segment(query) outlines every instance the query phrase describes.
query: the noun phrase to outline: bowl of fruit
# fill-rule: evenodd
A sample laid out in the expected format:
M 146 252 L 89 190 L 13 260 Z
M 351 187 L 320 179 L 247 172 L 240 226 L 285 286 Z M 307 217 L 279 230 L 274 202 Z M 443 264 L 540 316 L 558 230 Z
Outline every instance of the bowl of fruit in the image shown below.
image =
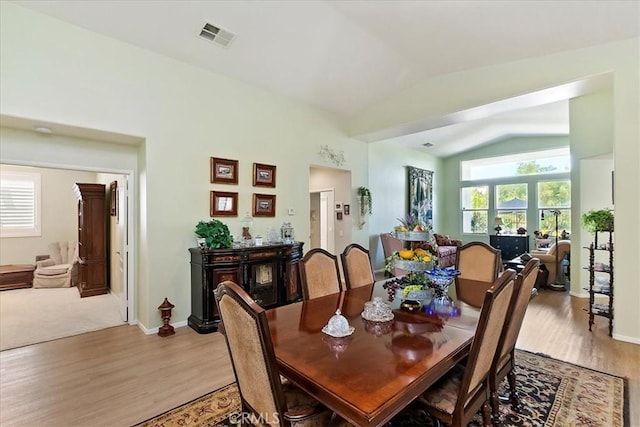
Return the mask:
M 403 249 L 395 253 L 392 257 L 392 263 L 394 268 L 410 271 L 422 271 L 431 270 L 434 265 L 432 255 L 427 251 L 421 248 L 416 248 L 415 250 L 411 249 Z
M 430 234 L 428 228 L 418 219 L 411 215 L 408 215 L 404 218 L 398 218 L 401 224 L 394 228 L 394 234 L 397 239 L 408 241 L 425 241 L 429 240 L 429 236 Z

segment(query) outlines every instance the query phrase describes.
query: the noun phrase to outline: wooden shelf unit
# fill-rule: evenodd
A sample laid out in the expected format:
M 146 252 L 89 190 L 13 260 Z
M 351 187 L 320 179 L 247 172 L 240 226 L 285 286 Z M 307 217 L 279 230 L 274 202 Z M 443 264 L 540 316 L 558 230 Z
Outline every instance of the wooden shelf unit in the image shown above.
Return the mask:
M 595 320 L 595 316 L 601 316 L 609 319 L 609 335 L 612 336 L 614 313 L 613 303 L 614 301 L 614 270 L 613 268 L 614 254 L 613 231 L 597 231 L 594 235 L 594 242 L 584 249 L 589 250 L 589 265 L 583 268 L 589 271 L 589 288 L 583 288 L 589 292 L 589 306 L 585 309 L 589 314 L 589 331 L 591 331 Z M 596 287 L 596 277 L 601 274 L 609 277 L 609 289 L 603 291 L 600 286 Z M 608 242 L 603 245 L 598 245 L 598 233 L 608 233 Z M 609 264 L 600 263 L 595 260 L 604 258 L 598 256 L 599 252 L 608 254 L 606 261 Z M 603 303 L 595 303 L 596 294 L 607 298 L 607 302 Z

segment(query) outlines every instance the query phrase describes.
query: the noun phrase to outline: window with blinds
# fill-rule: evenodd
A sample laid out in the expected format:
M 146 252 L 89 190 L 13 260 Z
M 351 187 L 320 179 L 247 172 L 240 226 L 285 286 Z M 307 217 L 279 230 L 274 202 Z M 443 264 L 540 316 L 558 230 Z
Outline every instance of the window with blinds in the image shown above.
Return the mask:
M 41 235 L 40 205 L 40 191 L 41 177 L 39 173 L 7 172 L 3 170 L 0 174 L 0 233 L 1 237 L 29 237 Z

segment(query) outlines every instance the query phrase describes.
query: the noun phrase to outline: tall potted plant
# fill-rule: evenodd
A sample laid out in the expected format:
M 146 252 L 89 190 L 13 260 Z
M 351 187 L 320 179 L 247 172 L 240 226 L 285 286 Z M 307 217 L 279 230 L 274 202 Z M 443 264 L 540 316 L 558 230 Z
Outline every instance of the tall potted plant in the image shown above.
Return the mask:
M 227 225 L 217 219 L 213 219 L 209 221 L 202 221 L 198 222 L 195 228 L 195 234 L 200 237 L 205 239 L 205 248 L 210 249 L 228 248 L 232 246 L 233 239 Z

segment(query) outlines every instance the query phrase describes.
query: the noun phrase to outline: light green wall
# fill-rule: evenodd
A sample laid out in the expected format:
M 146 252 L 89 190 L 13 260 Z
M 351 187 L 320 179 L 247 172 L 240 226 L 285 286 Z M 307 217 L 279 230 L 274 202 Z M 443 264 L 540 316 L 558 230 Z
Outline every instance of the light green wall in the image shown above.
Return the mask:
M 253 192 L 276 194 L 276 218 L 256 218 L 254 232 L 264 234 L 267 227 L 279 227 L 285 221 L 291 221 L 299 238 L 305 242 L 309 233 L 309 166 L 325 164 L 318 154 L 320 145 L 327 145 L 335 151 L 344 151 L 346 161 L 343 167 L 351 172 L 353 183 L 367 183 L 367 144 L 346 137 L 342 124 L 335 116 L 288 100 L 219 75 L 163 57 L 32 12 L 12 3 L 1 2 L 0 44 L 2 89 L 1 110 L 3 114 L 140 137 L 144 142 L 138 144 L 136 161 L 137 195 L 136 275 L 137 319 L 148 329 L 162 324 L 157 308 L 166 296 L 176 307 L 171 321 L 184 321 L 190 313 L 188 248 L 194 245 L 193 227 L 199 220 L 209 218 L 209 196 L 211 189 L 239 192 L 239 218 L 224 219 L 234 235 L 240 232 L 240 219 L 250 207 Z M 210 184 L 210 156 L 239 159 L 239 185 Z M 53 138 L 40 146 L 51 154 L 49 162 L 71 164 L 85 160 L 98 164 L 114 158 L 102 151 L 100 159 L 82 151 L 72 155 L 73 162 L 62 153 L 65 142 Z M 252 162 L 277 165 L 276 189 L 256 189 L 252 185 Z M 24 147 L 11 146 L 1 155 L 24 160 L 32 155 Z M 366 246 L 368 231 L 353 228 L 352 240 Z M 288 206 L 298 213 L 292 217 L 286 214 Z M 27 38 L 23 29 L 32 28 Z

